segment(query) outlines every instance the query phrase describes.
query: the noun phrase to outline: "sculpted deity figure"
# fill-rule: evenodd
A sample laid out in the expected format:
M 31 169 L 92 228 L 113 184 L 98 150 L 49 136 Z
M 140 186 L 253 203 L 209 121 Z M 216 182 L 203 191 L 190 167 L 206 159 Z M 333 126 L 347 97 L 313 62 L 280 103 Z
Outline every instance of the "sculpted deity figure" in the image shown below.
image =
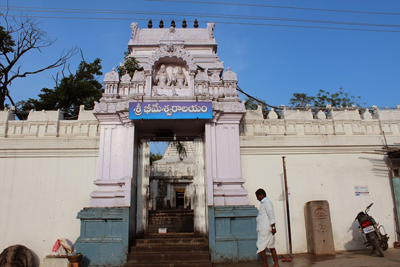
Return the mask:
M 154 84 L 158 86 L 160 90 L 161 89 L 165 89 L 170 87 L 169 86 L 171 85 L 171 79 L 167 73 L 165 64 L 161 64 L 159 69 L 157 73 L 154 77 Z M 177 95 L 175 90 L 172 86 L 173 95 Z M 159 95 L 156 88 L 154 88 L 155 95 Z
M 174 81 L 176 85 L 179 89 L 183 89 L 181 88 L 187 85 L 187 82 L 185 74 L 183 72 L 182 67 L 177 67 L 177 72 L 174 77 Z
M 162 89 L 163 89 L 171 84 L 171 80 L 167 72 L 166 71 L 166 66 L 163 64 L 162 64 L 159 69 L 159 70 L 155 76 L 154 79 L 154 83 L 160 87 Z

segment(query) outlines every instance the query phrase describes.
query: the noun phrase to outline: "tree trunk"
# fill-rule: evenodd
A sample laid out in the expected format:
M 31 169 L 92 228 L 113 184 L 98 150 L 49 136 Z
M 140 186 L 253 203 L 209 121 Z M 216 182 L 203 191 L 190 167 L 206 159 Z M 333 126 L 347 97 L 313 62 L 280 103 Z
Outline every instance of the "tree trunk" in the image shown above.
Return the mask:
M 4 88 L 1 88 L 0 91 L 0 111 L 3 111 L 5 106 L 4 107 L 5 97 L 5 92 Z

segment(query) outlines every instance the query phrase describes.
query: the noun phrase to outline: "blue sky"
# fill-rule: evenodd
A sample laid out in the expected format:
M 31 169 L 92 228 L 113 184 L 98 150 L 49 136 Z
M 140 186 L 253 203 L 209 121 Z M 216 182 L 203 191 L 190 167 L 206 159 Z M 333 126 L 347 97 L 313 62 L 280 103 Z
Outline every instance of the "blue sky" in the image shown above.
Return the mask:
M 343 86 L 344 91 L 360 97 L 367 107 L 373 106 L 395 108 L 400 102 L 400 0 L 303 0 L 280 0 L 260 1 L 228 0 L 220 1 L 205 0 L 201 2 L 236 3 L 280 6 L 286 8 L 206 4 L 168 1 L 120 0 L 109 1 L 97 0 L 41 1 L 24 0 L 10 1 L 9 15 L 25 15 L 32 16 L 48 34 L 50 38 L 58 39 L 55 44 L 39 53 L 30 54 L 21 60 L 22 69 L 38 68 L 56 59 L 61 52 L 76 46 L 82 50 L 86 61 L 92 61 L 97 57 L 102 59 L 103 73 L 109 72 L 121 62 L 131 34 L 130 23 L 134 21 L 138 22 L 140 27 L 147 27 L 147 21 L 152 18 L 154 26 L 158 28 L 158 20 L 163 19 L 167 28 L 173 18 L 179 28 L 184 17 L 188 22 L 188 27 L 193 27 L 193 21 L 196 17 L 200 22 L 200 27 L 206 27 L 206 22 L 212 21 L 216 23 L 215 34 L 218 45 L 218 53 L 225 66 L 238 74 L 239 85 L 245 92 L 264 100 L 271 105 L 288 104 L 292 94 L 298 92 L 315 96 L 320 88 L 333 93 Z M 52 70 L 15 81 L 9 89 L 15 101 L 36 98 L 43 87 L 54 88 L 53 78 L 58 70 Z M 282 18 L 377 24 L 393 25 L 389 27 L 289 21 L 282 21 Z M 350 12 L 318 11 L 311 8 L 319 9 L 342 10 L 387 13 L 398 13 L 393 15 Z M 77 55 L 69 61 L 71 70 L 75 70 L 82 58 Z M 352 29 L 377 30 L 369 31 L 310 28 L 308 26 Z M 279 24 L 283 26 L 232 24 L 227 23 Z M 33 12 L 34 8 L 48 8 L 48 12 Z M 238 15 L 241 19 L 223 18 L 227 15 Z M 1 2 L 1 12 L 5 12 L 6 1 Z M 263 16 L 264 20 L 256 20 L 250 16 Z M 174 13 L 167 15 L 160 15 L 160 11 Z M 294 9 L 285 7 L 300 7 L 309 9 Z M 278 20 L 265 20 L 275 16 Z M 67 8 L 75 12 L 65 12 Z

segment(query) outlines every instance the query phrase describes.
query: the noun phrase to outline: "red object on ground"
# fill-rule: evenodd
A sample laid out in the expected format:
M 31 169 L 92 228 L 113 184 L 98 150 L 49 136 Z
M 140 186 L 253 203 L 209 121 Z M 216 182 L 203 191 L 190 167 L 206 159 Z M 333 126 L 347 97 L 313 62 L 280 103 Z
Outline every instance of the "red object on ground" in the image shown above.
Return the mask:
M 282 258 L 282 262 L 290 262 L 293 260 L 289 257 L 284 258 L 286 257 Z

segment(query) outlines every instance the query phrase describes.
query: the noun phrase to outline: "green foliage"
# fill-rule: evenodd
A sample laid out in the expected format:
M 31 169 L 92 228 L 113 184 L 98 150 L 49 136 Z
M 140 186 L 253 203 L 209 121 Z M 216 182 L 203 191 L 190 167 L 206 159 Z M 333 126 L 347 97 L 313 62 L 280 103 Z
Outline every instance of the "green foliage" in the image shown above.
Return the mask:
M 315 97 L 310 96 L 306 96 L 308 95 L 304 93 L 293 93 L 293 97 L 290 100 L 290 106 L 295 107 L 300 107 L 305 108 L 307 104 L 308 105 L 312 105 L 312 104 L 315 99 Z
M 256 110 L 258 109 L 258 105 L 261 105 L 258 102 L 251 98 L 246 98 L 244 99 L 245 103 L 245 109 L 248 110 Z M 267 107 L 264 105 L 262 105 L 262 109 L 263 117 L 266 118 L 269 111 Z
M 150 152 L 150 165 L 152 165 L 152 163 L 158 160 L 162 159 L 163 155 L 158 152 L 159 153 L 154 153 Z
M 0 54 L 5 54 L 9 53 L 14 52 L 15 41 L 13 39 L 9 32 L 5 31 L 5 28 L 1 26 L 0 27 Z M 1 72 L 0 74 L 1 76 Z
M 347 92 L 343 92 L 343 88 L 341 87 L 338 92 L 332 93 L 332 94 L 324 90 L 320 89 L 314 101 L 314 106 L 317 107 L 324 107 L 329 104 L 333 107 L 349 107 L 353 105 L 356 105 L 360 107 L 360 102 L 361 98 L 360 96 L 356 97 Z
M 353 105 L 361 106 L 361 98 L 360 96 L 355 97 L 348 92 L 344 92 L 342 87 L 337 92 L 331 93 L 321 89 L 318 92 L 316 96 L 309 96 L 304 93 L 294 93 L 290 101 L 289 105 L 296 107 L 300 107 L 304 108 L 308 104 L 314 107 L 326 107 L 326 105 L 330 105 L 333 107 L 349 107 Z
M 102 75 L 101 68 L 101 60 L 97 58 L 92 63 L 88 63 L 83 60 L 79 65 L 76 73 L 62 78 L 60 83 L 53 89 L 44 88 L 41 90 L 42 94 L 39 94 L 39 99 L 33 99 L 31 98 L 26 101 L 21 101 L 17 103 L 18 110 L 27 111 L 32 109 L 39 110 L 55 110 L 60 109 L 65 111 L 64 117 L 67 119 L 75 119 L 79 111 L 80 105 L 84 105 L 86 109 L 91 109 L 94 105 L 94 101 L 98 101 L 102 95 L 102 84 L 97 81 L 98 76 Z
M 132 79 L 134 73 L 139 67 L 139 66 L 135 58 L 130 56 L 129 55 L 129 50 L 126 52 L 124 52 L 125 57 L 124 58 L 124 64 L 120 66 L 117 67 L 117 71 L 121 77 L 122 76 L 125 75 L 127 72 Z

